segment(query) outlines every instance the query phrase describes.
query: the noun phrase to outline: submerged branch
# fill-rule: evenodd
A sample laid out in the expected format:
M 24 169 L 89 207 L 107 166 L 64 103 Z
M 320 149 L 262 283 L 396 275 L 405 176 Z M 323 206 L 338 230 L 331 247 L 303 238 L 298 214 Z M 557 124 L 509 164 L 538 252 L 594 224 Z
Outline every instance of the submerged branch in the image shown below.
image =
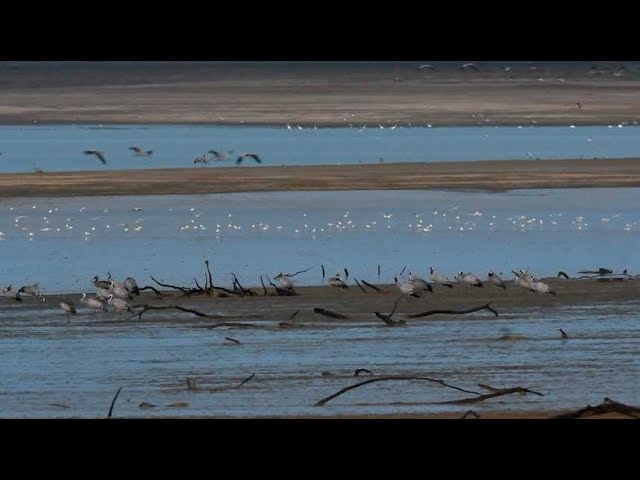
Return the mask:
M 463 389 L 446 383 L 442 380 L 429 378 L 430 377 L 401 375 L 396 375 L 392 376 L 388 376 L 369 379 L 351 386 L 344 388 L 337 392 L 319 401 L 314 405 L 318 406 L 322 406 L 331 400 L 351 390 L 367 384 L 383 381 L 404 380 L 419 380 L 432 382 L 466 393 L 481 395 L 477 392 Z

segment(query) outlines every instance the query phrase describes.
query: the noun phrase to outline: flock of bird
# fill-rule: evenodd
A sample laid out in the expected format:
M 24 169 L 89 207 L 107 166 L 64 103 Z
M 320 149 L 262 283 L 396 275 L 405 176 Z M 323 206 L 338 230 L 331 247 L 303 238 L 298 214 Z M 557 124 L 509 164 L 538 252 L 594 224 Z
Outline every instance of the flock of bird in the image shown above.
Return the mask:
M 109 271 L 106 279 L 101 279 L 97 276 L 92 277 L 91 282 L 95 288 L 95 296 L 89 298 L 84 291 L 80 300 L 80 305 L 92 310 L 124 312 L 134 313 L 133 306 L 129 301 L 140 294 L 140 289 L 134 277 L 128 277 L 122 282 L 113 278 Z M 418 298 L 426 292 L 434 293 L 434 286 L 453 288 L 455 284 L 482 287 L 487 283 L 506 290 L 505 283 L 499 274 L 490 271 L 485 282 L 472 273 L 460 271 L 452 280 L 430 267 L 431 283 L 409 272 L 408 280 L 399 280 L 398 276 L 394 277 L 395 284 L 401 293 Z M 539 280 L 527 271 L 521 269 L 517 272 L 513 271 L 515 278 L 514 285 L 538 293 L 556 294 L 548 285 Z M 3 293 L 8 299 L 18 302 L 23 301 L 23 295 L 34 297 L 47 301 L 37 283 L 32 285 L 25 285 L 15 291 L 11 284 L 3 288 Z M 297 274 L 285 274 L 280 272 L 273 278 L 279 282 L 280 288 L 290 293 L 295 293 L 295 286 L 292 277 Z M 343 289 L 349 289 L 347 282 L 350 272 L 345 268 L 344 280 L 338 272 L 335 276 L 328 277 L 327 284 L 332 287 Z M 77 306 L 75 302 L 64 298 L 59 304 L 68 317 L 77 313 Z M 323 279 L 325 276 L 325 269 L 322 265 Z
M 409 272 L 407 280 L 399 280 L 398 276 L 394 276 L 395 285 L 404 294 L 418 298 L 422 296 L 424 292 L 434 292 L 434 286 L 453 288 L 455 284 L 477 287 L 483 287 L 487 283 L 506 290 L 506 285 L 501 276 L 493 271 L 489 271 L 487 278 L 484 282 L 477 276 L 469 272 L 459 271 L 452 280 L 430 267 L 431 283 Z M 549 285 L 539 280 L 527 271 L 521 269 L 517 272 L 512 271 L 515 276 L 514 285 L 541 294 L 547 293 L 555 295 L 554 291 L 550 289 Z M 327 284 L 332 287 L 348 289 L 349 285 L 345 282 L 349 275 L 348 269 L 344 268 L 345 278 L 343 279 L 339 273 L 327 279 Z M 281 288 L 293 292 L 295 287 L 291 277 L 294 275 L 286 275 L 281 272 L 273 278 L 279 282 Z M 323 278 L 325 274 L 324 266 L 322 266 Z
M 233 154 L 234 150 L 230 150 L 226 152 L 213 150 L 209 150 L 206 154 L 198 157 L 193 160 L 194 165 L 195 164 L 199 163 L 203 165 L 207 164 L 211 161 L 224 161 L 229 159 L 231 154 Z M 251 152 L 247 152 L 240 155 L 236 157 L 236 165 L 240 165 L 245 158 L 251 158 L 258 164 L 262 163 L 262 161 L 258 155 L 258 154 Z M 207 156 L 211 154 L 211 157 Z
M 224 161 L 229 159 L 229 156 L 233 154 L 234 150 L 224 151 L 209 150 L 205 155 L 200 156 L 193 160 L 194 164 L 200 163 L 201 165 L 207 164 L 211 161 Z M 251 152 L 246 152 L 236 157 L 235 165 L 240 165 L 245 158 L 250 158 L 259 164 L 263 162 L 257 153 Z M 96 149 L 90 149 L 82 151 L 86 155 L 92 155 L 99 159 L 101 163 L 106 165 L 107 161 L 104 154 L 104 151 Z M 128 148 L 132 150 L 135 156 L 148 157 L 153 154 L 153 150 L 145 150 L 139 147 L 132 146 Z M 38 169 L 34 164 L 34 170 L 42 172 L 42 169 Z
M 106 279 L 101 279 L 97 276 L 94 276 L 91 282 L 94 286 L 96 290 L 94 297 L 88 297 L 84 291 L 79 303 L 87 308 L 104 311 L 108 311 L 110 306 L 115 311 L 126 311 L 133 313 L 132 305 L 127 301 L 140 294 L 140 290 L 136 280 L 132 277 L 128 277 L 122 282 L 113 279 L 110 271 Z M 10 284 L 3 289 L 4 295 L 10 299 L 19 302 L 23 301 L 22 295 L 37 297 L 43 301 L 47 301 L 45 297 L 41 292 L 37 283 L 36 284 L 24 286 L 16 291 Z M 68 315 L 77 314 L 77 306 L 75 302 L 65 299 L 60 302 L 60 306 Z

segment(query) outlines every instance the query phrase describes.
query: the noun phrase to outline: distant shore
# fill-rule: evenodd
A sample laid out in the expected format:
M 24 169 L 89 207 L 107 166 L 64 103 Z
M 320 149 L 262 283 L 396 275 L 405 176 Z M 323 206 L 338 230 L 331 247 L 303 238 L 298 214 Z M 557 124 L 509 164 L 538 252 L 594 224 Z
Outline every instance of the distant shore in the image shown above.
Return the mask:
M 514 189 L 569 188 L 640 187 L 640 158 L 622 159 L 564 160 L 527 160 L 418 163 L 391 163 L 347 165 L 227 167 L 196 167 L 173 169 L 121 170 L 0 174 L 0 198 L 25 197 L 144 195 L 227 193 L 236 192 L 362 190 L 469 190 L 502 191 Z
M 559 62 L 476 62 L 475 67 L 463 69 L 459 62 L 50 62 L 0 62 L 0 124 L 39 124 L 43 123 L 281 125 L 323 126 L 402 125 L 465 126 L 474 125 L 603 125 L 640 122 L 640 67 L 632 63 Z

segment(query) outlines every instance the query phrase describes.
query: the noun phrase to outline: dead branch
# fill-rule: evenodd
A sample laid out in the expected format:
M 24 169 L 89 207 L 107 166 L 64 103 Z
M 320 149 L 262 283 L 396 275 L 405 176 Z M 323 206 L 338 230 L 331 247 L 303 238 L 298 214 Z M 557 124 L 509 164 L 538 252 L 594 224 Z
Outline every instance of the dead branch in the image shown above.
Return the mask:
M 208 288 L 213 289 L 214 286 L 212 280 L 212 275 L 209 266 L 209 261 L 205 259 L 205 263 L 207 271 L 208 277 L 207 276 L 209 285 Z
M 427 381 L 437 383 L 449 388 L 450 388 L 467 393 L 481 395 L 477 392 L 467 390 L 447 384 L 443 380 L 433 379 L 428 377 L 401 375 L 395 375 L 393 376 L 388 376 L 369 379 L 351 386 L 345 388 L 319 401 L 314 405 L 319 406 L 323 406 L 329 401 L 351 390 L 367 384 L 381 381 L 402 380 L 416 380 Z
M 358 376 L 362 373 L 366 373 L 370 375 L 374 375 L 370 370 L 363 368 L 358 368 L 360 369 L 356 369 L 354 373 L 354 376 Z
M 164 284 L 155 279 L 152 275 L 151 279 L 156 283 L 161 286 L 174 289 L 179 290 L 186 294 L 191 292 L 194 289 L 189 289 L 189 288 L 172 285 L 168 284 Z
M 354 280 L 361 290 L 366 294 L 367 292 L 358 281 L 355 277 Z
M 304 273 L 308 271 L 314 267 L 310 267 L 304 270 L 299 271 L 292 274 L 285 274 L 285 276 L 290 277 L 296 276 L 297 275 L 301 273 Z
M 194 277 L 194 281 L 196 286 L 199 290 L 204 290 L 200 285 L 197 280 L 198 279 Z
M 292 314 L 290 316 L 288 319 L 288 321 L 289 321 L 293 320 L 295 316 L 299 313 L 300 310 L 299 309 L 297 310 Z
M 566 273 L 563 271 L 559 271 L 557 275 L 557 278 L 561 278 L 561 277 L 566 279 L 570 279 L 570 276 Z
M 232 271 L 231 275 L 235 278 L 233 283 L 235 288 L 237 287 L 242 295 L 244 296 L 245 295 L 254 296 L 257 294 L 250 289 L 246 289 L 242 286 L 237 278 L 237 277 Z
M 406 266 L 404 266 L 401 271 L 401 272 L 396 276 L 401 277 L 405 270 L 406 270 Z
M 267 296 L 267 292 L 268 293 L 262 277 L 262 275 L 260 275 L 260 281 L 263 288 L 264 294 L 264 296 Z
M 240 345 L 241 343 L 240 341 L 231 337 L 225 337 L 225 339 L 231 342 L 232 342 L 237 345 Z
M 620 403 L 606 397 L 602 403 L 594 407 L 587 405 L 587 407 L 580 409 L 574 412 L 563 414 L 552 417 L 554 419 L 574 419 L 589 416 L 611 413 L 618 413 L 629 416 L 636 419 L 640 418 L 640 408 L 635 407 Z
M 291 323 L 290 323 L 299 312 L 300 311 L 299 309 L 289 316 L 288 321 L 282 322 L 281 322 L 277 325 L 282 328 L 294 327 L 292 326 L 295 326 Z
M 112 416 L 113 409 L 116 401 L 121 391 L 122 387 L 119 387 L 119 388 L 114 397 L 112 401 L 109 409 L 107 418 L 111 418 Z
M 239 387 L 245 384 L 251 380 L 255 375 L 255 373 L 252 373 L 249 377 L 242 381 L 237 387 Z
M 320 307 L 315 307 L 314 309 L 314 313 L 320 314 L 329 317 L 337 319 L 348 319 L 349 317 L 345 315 L 338 313 L 333 312 Z
M 224 327 L 250 328 L 260 328 L 258 325 L 246 323 L 236 322 L 220 322 L 222 323 L 217 323 L 213 325 L 208 325 L 200 327 L 201 328 L 214 329 Z
M 488 310 L 492 312 L 497 318 L 498 312 L 491 307 L 489 302 L 488 304 L 466 310 L 432 310 L 420 313 L 406 315 L 410 318 L 420 318 L 436 314 L 464 314 L 471 313 L 483 310 Z
M 403 319 L 397 320 L 393 320 L 388 316 L 381 314 L 378 312 L 374 312 L 376 316 L 380 319 L 388 326 L 397 326 L 406 325 L 406 321 L 402 320 Z
M 376 291 L 381 292 L 382 290 L 378 287 L 369 283 L 364 280 L 362 280 L 362 283 L 368 287 L 371 288 Z
M 476 394 L 480 396 L 470 398 L 450 401 L 438 402 L 436 404 L 463 404 L 479 402 L 492 398 L 515 393 L 532 393 L 541 396 L 545 396 L 538 392 L 522 387 L 513 387 L 515 388 L 498 389 L 494 392 L 484 395 Z
M 152 286 L 146 286 L 142 288 L 139 288 L 139 291 L 150 290 L 154 291 L 157 294 L 155 295 L 161 296 L 162 294 L 161 292 L 154 287 Z
M 187 313 L 191 313 L 199 317 L 206 318 L 224 318 L 224 316 L 218 315 L 211 315 L 201 312 L 197 310 L 187 308 L 179 306 L 155 306 L 144 304 L 134 305 L 133 304 L 132 308 L 143 308 L 143 310 L 138 313 L 134 313 L 130 318 L 136 317 L 136 315 L 140 320 L 143 314 L 150 310 L 177 310 L 182 311 Z
M 406 322 L 404 320 L 394 321 L 391 318 L 395 312 L 399 301 L 404 297 L 401 294 L 396 300 L 394 304 L 393 308 L 390 314 L 386 315 L 382 314 L 378 312 L 374 312 L 377 317 L 379 318 L 388 326 L 406 325 Z

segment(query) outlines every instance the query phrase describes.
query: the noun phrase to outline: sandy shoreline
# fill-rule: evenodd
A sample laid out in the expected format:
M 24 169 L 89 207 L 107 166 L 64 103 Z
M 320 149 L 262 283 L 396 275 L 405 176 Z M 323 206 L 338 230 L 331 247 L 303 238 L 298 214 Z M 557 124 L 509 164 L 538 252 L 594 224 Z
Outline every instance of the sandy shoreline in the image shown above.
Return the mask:
M 636 64 L 620 62 L 600 65 L 596 62 L 477 62 L 478 71 L 461 69 L 461 62 L 0 62 L 0 124 L 73 123 L 170 124 L 283 125 L 287 123 L 304 125 L 333 126 L 392 124 L 435 125 L 605 125 L 640 121 L 640 72 Z M 419 67 L 429 63 L 433 69 Z
M 38 197 L 71 196 L 193 194 L 243 192 L 338 190 L 375 190 L 434 189 L 503 191 L 513 189 L 560 188 L 640 187 L 640 159 L 618 159 L 532 161 L 528 160 L 342 165 L 308 166 L 264 166 L 249 168 L 223 167 L 199 167 L 172 169 L 60 172 L 0 174 L 0 197 Z

